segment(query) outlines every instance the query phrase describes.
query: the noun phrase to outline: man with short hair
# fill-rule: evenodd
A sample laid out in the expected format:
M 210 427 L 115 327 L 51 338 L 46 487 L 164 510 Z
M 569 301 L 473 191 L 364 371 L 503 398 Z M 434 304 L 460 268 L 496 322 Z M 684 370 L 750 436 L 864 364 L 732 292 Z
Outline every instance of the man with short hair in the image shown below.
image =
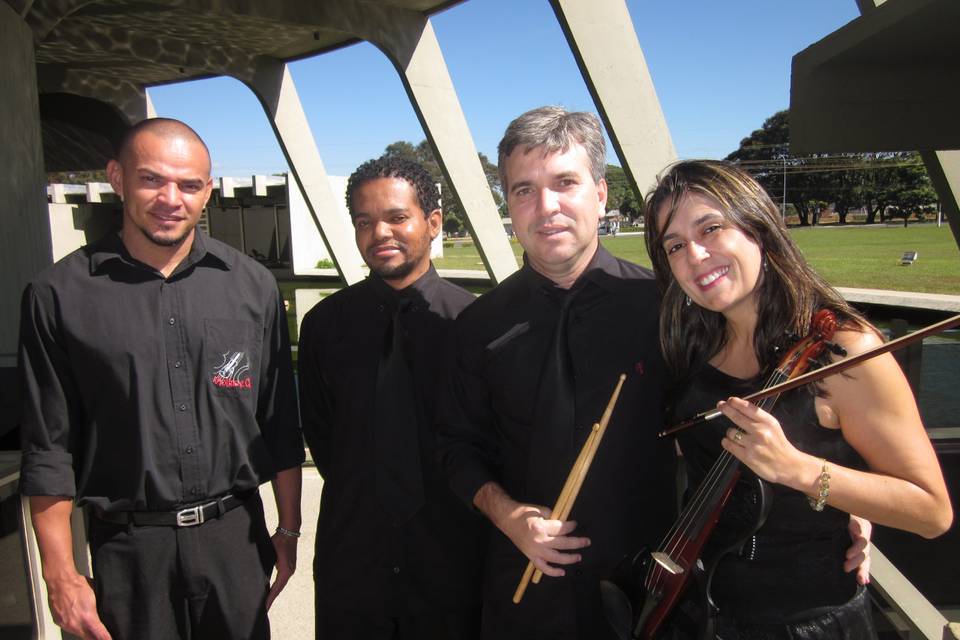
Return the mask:
M 454 640 L 477 637 L 479 626 L 479 537 L 482 521 L 456 500 L 437 466 L 433 426 L 435 398 L 441 378 L 444 345 L 455 317 L 474 299 L 470 293 L 438 277 L 430 259 L 431 242 L 440 232 L 442 220 L 437 189 L 429 174 L 419 164 L 392 157 L 385 157 L 362 164 L 349 179 L 346 197 L 358 248 L 371 273 L 367 279 L 323 299 L 304 318 L 300 334 L 298 363 L 304 433 L 324 482 L 317 533 L 314 569 L 317 638 L 341 640 L 420 639 Z
M 226 245 L 197 232 L 196 225 L 212 191 L 209 152 L 193 129 L 175 120 L 154 117 L 131 127 L 106 172 L 123 204 L 122 229 L 76 251 L 38 275 L 25 290 L 22 307 L 20 361 L 25 397 L 22 425 L 21 492 L 29 497 L 53 619 L 65 630 L 86 639 L 269 638 L 268 608 L 294 571 L 300 523 L 300 467 L 305 455 L 299 428 L 286 318 L 275 280 L 265 268 Z M 74 500 L 91 511 L 89 538 L 94 575 L 93 588 L 74 566 L 70 517 Z M 273 479 L 280 524 L 272 538 L 267 532 L 258 486 Z M 274 563 L 278 574 L 272 586 L 268 583 Z
M 658 348 L 658 292 L 650 271 L 612 256 L 599 244 L 598 229 L 607 197 L 605 148 L 599 122 L 594 115 L 548 106 L 525 113 L 510 124 L 499 146 L 499 171 L 514 230 L 525 251 L 523 268 L 469 306 L 456 322 L 454 356 L 448 391 L 439 411 L 441 457 L 455 493 L 484 513 L 499 530 L 491 535 L 485 559 L 483 638 L 613 638 L 601 608 L 599 583 L 626 553 L 658 540 L 674 514 L 673 455 L 669 442 L 655 438 L 662 423 L 663 367 Z M 568 521 L 557 520 L 549 512 L 593 424 L 599 420 L 621 373 L 627 376 L 619 401 Z M 529 558 L 548 577 L 529 588 L 518 606 L 510 602 Z

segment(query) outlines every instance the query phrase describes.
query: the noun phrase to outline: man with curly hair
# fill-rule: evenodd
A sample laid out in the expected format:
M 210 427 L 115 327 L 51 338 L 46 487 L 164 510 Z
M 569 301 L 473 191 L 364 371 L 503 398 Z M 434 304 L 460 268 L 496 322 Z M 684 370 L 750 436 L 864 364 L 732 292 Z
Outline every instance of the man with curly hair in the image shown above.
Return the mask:
M 470 293 L 439 278 L 430 260 L 430 244 L 440 231 L 442 218 L 436 184 L 419 164 L 393 157 L 384 157 L 362 164 L 349 179 L 346 197 L 358 247 L 371 273 L 367 279 L 325 298 L 305 316 L 300 333 L 299 362 L 302 417 L 306 439 L 324 481 L 314 565 L 317 638 L 356 639 L 418 638 L 456 639 L 477 637 L 479 626 L 479 534 L 482 521 L 456 500 L 437 467 L 432 423 L 446 337 L 456 316 L 474 299 Z

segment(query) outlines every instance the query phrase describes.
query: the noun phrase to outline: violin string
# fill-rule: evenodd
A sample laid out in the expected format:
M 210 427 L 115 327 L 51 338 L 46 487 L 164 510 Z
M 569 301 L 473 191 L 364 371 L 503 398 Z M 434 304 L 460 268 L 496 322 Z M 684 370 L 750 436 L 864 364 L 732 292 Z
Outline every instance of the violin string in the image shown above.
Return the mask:
M 676 523 L 665 537 L 659 548 L 673 558 L 678 551 L 683 552 L 688 544 L 692 541 L 688 534 L 695 520 L 703 515 L 702 510 L 708 499 L 717 489 L 719 483 L 725 476 L 732 465 L 738 462 L 736 458 L 726 450 L 723 450 Z M 659 585 L 666 572 L 658 563 L 653 562 L 647 576 L 646 585 L 648 591 L 655 585 Z M 788 373 L 778 367 L 770 376 L 766 383 L 765 388 L 778 383 L 787 378 Z M 766 409 L 766 401 L 760 407 Z

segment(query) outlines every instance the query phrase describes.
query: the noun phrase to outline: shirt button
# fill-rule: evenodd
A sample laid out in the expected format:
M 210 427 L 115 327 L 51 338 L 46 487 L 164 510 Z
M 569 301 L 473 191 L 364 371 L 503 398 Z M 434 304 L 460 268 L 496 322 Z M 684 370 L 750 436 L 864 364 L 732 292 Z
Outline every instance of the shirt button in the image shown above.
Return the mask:
M 168 322 L 170 325 L 174 325 L 175 323 L 175 319 L 174 317 L 170 317 L 168 321 Z
M 400 567 L 398 566 L 394 566 L 393 569 L 394 574 L 399 574 L 400 572 Z
M 190 454 L 194 451 L 193 447 L 191 446 L 189 446 L 185 448 L 185 453 Z
M 185 405 L 187 404 L 180 404 L 179 407 L 178 407 L 181 412 L 186 411 L 187 406 Z
M 177 361 L 174 363 L 174 367 L 176 368 L 180 368 L 181 366 L 181 361 Z
M 190 492 L 191 495 L 196 495 L 198 492 L 198 488 L 196 487 L 191 487 Z

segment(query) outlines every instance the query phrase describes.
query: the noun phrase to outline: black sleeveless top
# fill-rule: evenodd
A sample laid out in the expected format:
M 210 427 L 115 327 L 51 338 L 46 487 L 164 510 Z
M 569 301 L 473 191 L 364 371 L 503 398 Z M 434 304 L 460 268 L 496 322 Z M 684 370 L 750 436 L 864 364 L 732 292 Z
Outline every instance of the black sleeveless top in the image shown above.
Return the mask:
M 765 524 L 736 551 L 721 557 L 712 581 L 710 593 L 722 616 L 754 623 L 782 622 L 811 609 L 841 605 L 853 596 L 857 587 L 854 573 L 843 573 L 844 553 L 852 543 L 847 530 L 849 514 L 826 506 L 822 512 L 812 511 L 805 495 L 783 485 L 772 484 L 773 504 Z M 813 393 L 806 386 L 783 394 L 770 412 L 778 419 L 787 438 L 800 450 L 843 466 L 865 468 L 863 460 L 844 440 L 839 429 L 828 429 L 820 426 L 815 411 Z M 717 401 L 732 396 L 741 397 L 762 387 L 760 380 L 741 380 L 705 364 L 683 388 L 676 390 L 672 413 L 676 419 L 684 419 L 715 407 Z M 688 497 L 694 493 L 722 451 L 720 442 L 726 430 L 734 425 L 722 416 L 714 420 L 683 432 L 677 436 L 689 473 Z M 720 541 L 741 539 L 744 521 L 754 509 L 756 475 L 743 465 L 743 472 L 703 557 L 708 560 Z

